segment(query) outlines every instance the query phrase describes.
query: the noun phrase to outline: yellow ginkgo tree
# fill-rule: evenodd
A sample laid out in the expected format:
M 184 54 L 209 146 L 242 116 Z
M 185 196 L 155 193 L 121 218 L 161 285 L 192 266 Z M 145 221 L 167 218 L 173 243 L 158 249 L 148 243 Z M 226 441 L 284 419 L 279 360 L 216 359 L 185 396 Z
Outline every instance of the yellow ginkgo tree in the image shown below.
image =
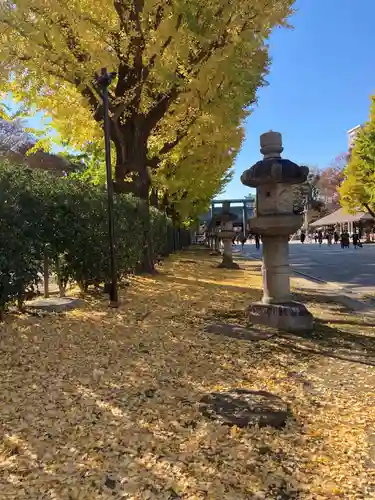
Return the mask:
M 1 39 L 0 52 L 2 85 L 11 89 L 15 95 L 50 112 L 60 128 L 64 126 L 67 134 L 80 131 L 89 136 L 98 132 L 95 122 L 101 122 L 103 113 L 98 85 L 95 76 L 103 66 L 118 73 L 118 77 L 110 91 L 111 134 L 117 153 L 116 180 L 120 185 L 128 174 L 138 173 L 138 194 L 142 195 L 148 183 L 147 166 L 154 166 L 186 136 L 193 126 L 197 134 L 208 116 L 231 124 L 238 121 L 244 107 L 252 102 L 268 63 L 267 51 L 264 42 L 273 27 L 285 23 L 293 0 L 245 0 L 241 2 L 228 2 L 224 0 L 99 0 L 4 0 L 0 8 Z M 149 138 L 153 136 L 153 154 L 149 155 Z
M 339 191 L 341 204 L 351 212 L 364 209 L 375 218 L 375 94 L 371 99 L 371 103 L 369 119 L 359 131 L 347 165 L 344 171 L 344 179 Z
M 149 197 L 151 175 L 183 140 L 190 141 L 194 137 L 207 138 L 212 132 L 212 124 L 232 130 L 240 127 L 245 111 L 255 100 L 257 88 L 262 85 L 269 61 L 266 41 L 274 27 L 285 25 L 295 0 L 245 0 L 238 2 L 218 0 L 1 0 L 0 8 L 0 90 L 11 92 L 16 99 L 45 110 L 53 119 L 53 125 L 63 136 L 81 144 L 99 137 L 103 113 L 100 87 L 96 77 L 104 66 L 118 75 L 109 91 L 111 139 L 115 149 L 115 186 L 118 191 L 130 191 L 145 200 Z

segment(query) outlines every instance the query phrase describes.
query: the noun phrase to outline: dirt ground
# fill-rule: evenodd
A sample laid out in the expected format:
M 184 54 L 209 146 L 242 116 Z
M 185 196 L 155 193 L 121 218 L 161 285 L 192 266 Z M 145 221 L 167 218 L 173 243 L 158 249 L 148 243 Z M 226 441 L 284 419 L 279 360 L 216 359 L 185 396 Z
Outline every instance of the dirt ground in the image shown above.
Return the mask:
M 202 250 L 181 253 L 163 264 L 157 277 L 132 277 L 130 286 L 122 291 L 122 304 L 119 310 L 108 309 L 106 297 L 90 296 L 82 308 L 62 315 L 30 316 L 10 316 L 0 327 L 0 500 L 208 499 L 215 500 L 242 500 L 375 499 L 375 394 L 375 326 L 316 292 L 308 293 L 294 281 L 296 297 L 304 301 L 317 319 L 313 335 L 290 335 L 250 324 L 248 335 L 220 335 L 206 332 L 205 328 L 215 323 L 246 325 L 245 306 L 260 297 L 260 266 L 258 262 L 240 261 L 241 269 L 230 271 L 215 268 L 218 260 Z M 271 391 L 289 404 L 292 415 L 284 429 L 222 426 L 207 419 L 199 412 L 199 400 L 208 391 L 241 388 Z

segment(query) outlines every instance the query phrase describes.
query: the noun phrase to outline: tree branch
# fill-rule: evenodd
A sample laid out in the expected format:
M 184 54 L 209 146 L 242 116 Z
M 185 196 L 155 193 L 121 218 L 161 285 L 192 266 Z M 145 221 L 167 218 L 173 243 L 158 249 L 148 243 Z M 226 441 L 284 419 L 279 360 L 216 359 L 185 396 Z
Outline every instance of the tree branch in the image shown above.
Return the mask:
M 220 35 L 206 47 L 194 54 L 194 50 L 192 49 L 188 57 L 188 66 L 186 69 L 186 75 L 181 75 L 177 74 L 177 76 L 185 80 L 186 76 L 190 78 L 198 75 L 201 69 L 201 65 L 208 61 L 212 57 L 215 52 L 226 45 L 231 34 L 229 28 L 232 19 L 231 15 L 224 26 L 224 28 Z M 147 114 L 146 120 L 151 131 L 167 112 L 171 105 L 179 95 L 180 91 L 180 83 L 177 82 L 173 84 L 168 92 L 158 97 L 156 103 Z M 242 32 L 254 18 L 255 20 L 255 14 L 251 19 L 246 21 L 241 29 Z
M 160 49 L 159 53 L 156 53 L 151 57 L 149 62 L 147 66 L 147 77 L 149 72 L 154 66 L 158 56 L 161 57 L 163 56 L 166 50 L 170 45 L 173 39 L 173 36 L 169 36 L 162 45 Z M 176 32 L 178 31 L 181 26 L 183 17 L 182 18 L 182 14 L 178 14 L 177 20 L 175 28 Z
M 177 130 L 175 139 L 171 141 L 166 142 L 163 146 L 159 151 L 157 155 L 151 158 L 149 166 L 152 168 L 156 168 L 161 161 L 161 157 L 169 152 L 185 137 L 186 137 L 189 131 L 194 124 L 201 115 L 202 105 L 204 101 L 208 104 L 212 103 L 212 99 L 205 100 L 207 93 L 208 95 L 209 90 L 207 90 L 205 95 L 202 97 L 198 91 L 197 97 L 198 95 L 199 104 L 194 114 L 183 128 Z M 220 82 L 217 87 L 219 90 L 223 86 L 225 79 L 225 75 L 223 75 Z
M 68 48 L 72 54 L 79 63 L 84 63 L 90 61 L 90 54 L 86 52 L 82 49 L 80 45 L 79 40 L 74 33 L 72 28 L 65 18 L 61 18 L 57 24 L 62 28 L 61 32 L 65 39 Z
M 185 137 L 186 137 L 189 131 L 193 125 L 197 120 L 199 116 L 197 112 L 191 119 L 183 128 L 177 130 L 175 138 L 173 140 L 165 142 L 163 146 L 160 149 L 157 154 L 148 161 L 148 166 L 151 168 L 157 168 L 162 159 L 162 156 L 168 153 Z
M 140 105 L 144 70 L 143 59 L 143 54 L 145 47 L 145 40 L 142 28 L 141 18 L 144 6 L 144 0 L 132 0 L 132 7 L 126 9 L 124 3 L 120 0 L 115 0 L 114 5 L 120 19 L 121 27 L 130 37 L 129 46 L 127 53 L 124 57 L 120 57 L 121 62 L 118 71 L 118 79 L 115 92 L 116 97 L 123 97 L 127 92 L 132 90 L 134 93 L 132 100 L 129 104 L 132 108 L 138 110 Z
M 124 4 L 122 0 L 114 0 L 114 7 L 117 14 L 119 18 L 120 22 L 121 29 L 122 29 L 128 34 L 129 34 L 126 19 L 126 9 Z
M 149 19 L 148 25 L 149 29 L 155 31 L 159 28 L 161 23 L 164 18 L 165 10 L 166 7 L 171 7 L 173 1 L 169 0 L 161 0 L 160 4 L 156 6 L 155 5 L 154 10 L 155 14 L 154 19 Z
M 375 219 L 375 213 L 367 203 L 364 203 L 364 206 L 372 217 Z

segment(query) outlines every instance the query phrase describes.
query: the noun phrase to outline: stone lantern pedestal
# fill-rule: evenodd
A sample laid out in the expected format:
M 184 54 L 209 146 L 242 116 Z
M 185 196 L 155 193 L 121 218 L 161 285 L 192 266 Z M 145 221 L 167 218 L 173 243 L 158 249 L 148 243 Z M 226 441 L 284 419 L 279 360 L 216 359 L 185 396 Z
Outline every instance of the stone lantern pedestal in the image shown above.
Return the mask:
M 216 220 L 214 217 L 210 222 L 208 226 L 208 243 L 209 249 L 211 250 L 210 255 L 220 255 L 219 246 L 218 232 L 219 228 L 216 225 Z
M 224 248 L 223 251 L 223 258 L 221 262 L 218 267 L 220 268 L 235 269 L 239 269 L 239 265 L 233 261 L 232 246 L 232 240 L 236 234 L 233 228 L 233 222 L 236 218 L 236 215 L 230 212 L 230 205 L 228 202 L 224 202 L 222 212 L 220 218 L 221 229 L 217 236 L 222 239 Z
M 211 250 L 210 255 L 214 255 L 216 256 L 220 255 L 219 245 L 218 230 L 216 227 L 212 229 L 212 230 L 210 238 L 211 240 L 210 248 Z
M 250 231 L 262 237 L 263 259 L 262 271 L 263 283 L 263 296 L 261 302 L 252 304 L 248 311 L 250 321 L 288 331 L 311 331 L 313 327 L 313 318 L 311 314 L 303 304 L 292 300 L 290 290 L 289 245 L 289 236 L 302 226 L 302 216 L 293 213 L 293 185 L 304 182 L 309 172 L 308 168 L 300 166 L 279 156 L 283 150 L 281 134 L 272 131 L 260 136 L 261 150 L 264 158 L 242 174 L 241 181 L 244 185 L 257 188 L 256 205 L 256 216 L 250 219 Z

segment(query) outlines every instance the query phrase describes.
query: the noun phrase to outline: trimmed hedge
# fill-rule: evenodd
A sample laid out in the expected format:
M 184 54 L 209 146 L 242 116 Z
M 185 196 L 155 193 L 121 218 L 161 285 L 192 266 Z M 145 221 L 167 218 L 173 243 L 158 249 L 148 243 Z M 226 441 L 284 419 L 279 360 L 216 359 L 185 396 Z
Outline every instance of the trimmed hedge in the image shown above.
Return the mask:
M 105 189 L 87 184 L 79 180 L 71 178 L 56 178 L 45 172 L 6 165 L 0 165 L 0 246 L 0 313 L 2 315 L 8 303 L 17 299 L 20 307 L 30 291 L 34 293 L 36 286 L 40 283 L 43 270 L 43 259 L 47 256 L 57 271 L 62 282 L 76 281 L 84 291 L 89 285 L 110 281 L 107 205 L 107 195 Z M 139 266 L 142 257 L 144 237 L 144 222 L 142 218 L 141 201 L 129 195 L 116 195 L 114 205 L 119 279 L 132 272 Z M 181 231 L 173 229 L 170 219 L 163 213 L 152 208 L 150 213 L 154 255 L 165 256 L 182 245 L 176 243 L 176 233 Z

